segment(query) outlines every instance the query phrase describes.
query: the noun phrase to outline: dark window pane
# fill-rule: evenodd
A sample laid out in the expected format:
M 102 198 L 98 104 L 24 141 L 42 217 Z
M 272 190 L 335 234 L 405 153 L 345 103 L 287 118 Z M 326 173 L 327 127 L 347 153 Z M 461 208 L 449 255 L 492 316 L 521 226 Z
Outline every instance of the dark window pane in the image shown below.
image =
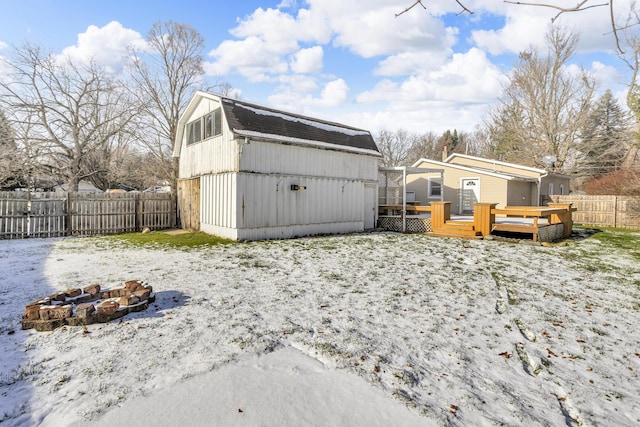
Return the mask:
M 204 117 L 204 139 L 209 138 L 213 136 L 213 114 L 209 114 Z
M 222 132 L 222 117 L 221 109 L 218 109 L 213 113 L 214 117 L 214 135 L 220 135 Z

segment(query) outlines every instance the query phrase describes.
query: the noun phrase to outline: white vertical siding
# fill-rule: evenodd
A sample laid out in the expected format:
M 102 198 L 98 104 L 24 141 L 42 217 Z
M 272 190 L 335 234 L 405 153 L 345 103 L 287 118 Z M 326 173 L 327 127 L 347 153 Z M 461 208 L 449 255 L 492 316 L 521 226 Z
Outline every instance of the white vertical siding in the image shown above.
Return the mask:
M 315 176 L 338 177 L 353 179 L 360 179 L 377 181 L 377 174 L 378 158 L 373 156 L 307 147 L 264 142 L 252 140 L 249 144 L 243 144 L 242 151 L 242 156 L 239 166 L 241 171 L 271 174 L 282 174 Z
M 231 228 L 236 228 L 236 202 L 235 204 L 237 175 L 233 173 L 209 175 L 201 177 L 200 209 L 201 227 L 207 225 Z
M 244 239 L 265 238 L 283 238 L 313 234 L 360 231 L 364 229 L 364 182 L 352 180 L 315 177 L 305 177 L 271 174 L 239 173 L 237 183 L 237 195 L 239 203 L 237 228 Z M 307 187 L 303 190 L 290 190 L 293 184 Z
M 180 178 L 190 178 L 213 173 L 233 172 L 238 170 L 239 158 L 239 147 L 237 142 L 232 140 L 233 134 L 229 128 L 224 118 L 222 121 L 222 134 L 190 145 L 186 144 L 187 131 L 183 133 L 182 145 L 180 153 L 179 170 L 179 174 Z M 214 100 L 202 98 L 189 117 L 184 119 L 184 123 L 188 123 L 220 107 L 220 103 Z

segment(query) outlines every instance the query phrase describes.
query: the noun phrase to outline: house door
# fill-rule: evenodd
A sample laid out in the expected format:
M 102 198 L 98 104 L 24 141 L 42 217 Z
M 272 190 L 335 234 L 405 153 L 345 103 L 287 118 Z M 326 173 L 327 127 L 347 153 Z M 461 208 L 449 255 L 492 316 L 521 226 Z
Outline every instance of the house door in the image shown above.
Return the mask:
M 474 204 L 480 201 L 480 178 L 470 178 L 464 179 L 464 177 L 461 181 L 461 190 L 460 213 L 463 214 L 469 214 L 473 213 Z

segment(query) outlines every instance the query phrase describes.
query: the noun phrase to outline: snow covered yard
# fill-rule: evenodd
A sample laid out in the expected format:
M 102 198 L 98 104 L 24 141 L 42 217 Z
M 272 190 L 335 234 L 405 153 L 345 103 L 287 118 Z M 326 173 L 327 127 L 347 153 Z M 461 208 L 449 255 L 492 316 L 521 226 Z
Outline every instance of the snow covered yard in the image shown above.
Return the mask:
M 563 247 L 547 247 L 492 241 L 475 241 L 382 233 L 235 244 L 198 249 L 136 248 L 122 242 L 101 238 L 0 241 L 0 425 L 68 425 L 86 420 L 97 421 L 138 398 L 167 395 L 166 411 L 176 410 L 169 399 L 173 389 L 192 393 L 191 403 L 201 411 L 209 404 L 195 380 L 231 367 L 260 364 L 256 356 L 294 350 L 323 363 L 328 372 L 365 380 L 369 387 L 384 394 L 389 405 L 405 404 L 411 416 L 397 423 L 407 425 L 637 425 L 640 421 L 640 271 L 637 261 L 625 252 L 601 251 L 597 239 L 584 239 Z M 121 322 L 60 329 L 50 333 L 20 330 L 20 317 L 27 302 L 56 291 L 99 283 L 112 288 L 129 279 L 142 279 L 153 286 L 157 302 L 146 311 L 129 315 Z M 239 403 L 234 415 L 240 425 L 255 425 L 241 420 L 252 411 L 251 402 Z M 331 401 L 345 411 L 355 400 Z M 275 425 L 296 425 L 295 420 L 285 418 Z M 219 395 L 229 395 L 233 390 L 217 389 Z M 313 389 L 315 380 L 310 375 L 307 388 Z

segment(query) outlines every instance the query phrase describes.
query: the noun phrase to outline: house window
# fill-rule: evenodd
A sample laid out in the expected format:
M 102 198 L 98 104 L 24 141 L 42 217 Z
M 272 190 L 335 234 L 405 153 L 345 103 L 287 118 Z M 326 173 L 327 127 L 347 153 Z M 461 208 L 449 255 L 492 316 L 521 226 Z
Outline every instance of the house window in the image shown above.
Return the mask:
M 549 183 L 548 191 L 548 195 L 553 195 L 554 193 L 554 187 L 553 183 Z
M 214 127 L 213 136 L 221 135 L 222 131 L 222 113 L 220 108 L 219 108 L 213 112 L 213 123 Z
M 204 139 L 205 139 L 222 134 L 222 113 L 220 107 L 214 111 L 189 123 L 186 125 L 187 145 L 193 144 L 199 142 Z
M 192 144 L 198 142 L 202 140 L 202 118 L 198 119 L 186 125 L 187 135 L 187 145 Z
M 213 118 L 212 114 L 209 114 L 204 117 L 204 140 L 213 136 Z
M 564 185 L 562 184 L 560 184 L 560 195 L 564 195 L 565 194 L 564 191 Z
M 442 187 L 441 178 L 429 178 L 428 191 L 428 197 L 431 198 L 440 198 L 442 194 Z
M 208 114 L 203 118 L 204 124 L 204 139 L 205 139 L 222 134 L 222 118 L 221 109 L 219 108 L 214 111 Z

